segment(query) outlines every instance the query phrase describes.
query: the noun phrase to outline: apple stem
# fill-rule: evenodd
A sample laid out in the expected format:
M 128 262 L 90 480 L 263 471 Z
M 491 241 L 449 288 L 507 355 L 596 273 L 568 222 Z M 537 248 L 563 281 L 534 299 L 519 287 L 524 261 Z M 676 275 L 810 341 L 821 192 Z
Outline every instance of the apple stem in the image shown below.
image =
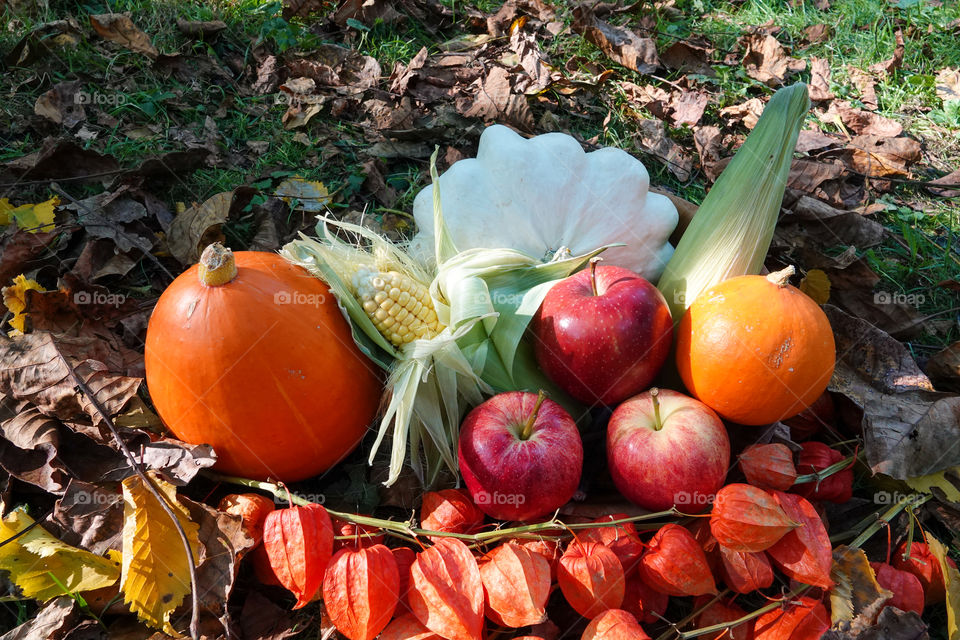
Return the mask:
M 658 431 L 662 429 L 662 424 L 660 412 L 660 405 L 658 397 L 659 393 L 659 388 L 653 387 L 650 391 L 654 410 L 655 430 Z
M 546 398 L 544 391 L 540 390 L 538 394 L 537 401 L 531 414 L 524 423 L 519 436 L 520 440 L 528 440 L 532 434 L 534 423 L 535 423 L 540 409 L 543 402 Z
M 599 296 L 597 285 L 596 278 L 596 264 L 604 259 L 601 257 L 597 256 L 589 259 L 590 277 L 593 296 Z

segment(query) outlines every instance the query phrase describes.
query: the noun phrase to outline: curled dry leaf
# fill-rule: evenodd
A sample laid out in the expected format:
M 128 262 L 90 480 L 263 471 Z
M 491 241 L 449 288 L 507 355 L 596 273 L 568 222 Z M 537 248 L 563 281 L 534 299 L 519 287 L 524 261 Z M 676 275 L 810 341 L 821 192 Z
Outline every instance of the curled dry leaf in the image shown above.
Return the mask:
M 593 529 L 587 529 L 578 534 L 582 542 L 591 541 L 598 542 L 606 546 L 615 553 L 620 561 L 625 573 L 631 572 L 644 552 L 644 547 L 638 536 L 634 525 L 630 522 L 615 525 L 598 527 Z M 609 522 L 628 518 L 627 514 L 619 513 L 596 518 L 595 523 Z
M 746 484 L 732 483 L 722 488 L 717 494 L 710 520 L 710 529 L 717 542 L 731 550 L 757 552 L 766 550 L 797 525 L 786 514 L 771 495 L 763 490 Z
M 830 100 L 835 97 L 830 90 L 831 74 L 828 60 L 824 58 L 819 58 L 814 56 L 810 58 L 810 66 L 811 80 L 809 84 L 809 93 L 811 101 L 821 101 Z
M 822 603 L 806 596 L 787 600 L 783 607 L 775 609 L 760 616 L 756 621 L 754 627 L 754 640 L 817 640 L 831 627 L 831 619 Z
M 254 546 L 259 545 L 262 540 L 264 524 L 267 515 L 275 509 L 274 500 L 260 494 L 247 493 L 249 494 L 229 494 L 222 499 L 218 506 L 218 510 L 240 517 L 242 521 L 242 525 L 247 534 L 254 542 Z
M 558 582 L 562 592 L 568 603 L 582 616 L 591 619 L 606 610 L 620 607 L 623 601 L 625 586 L 624 571 L 616 555 L 608 547 L 596 542 L 581 542 L 575 539 L 568 547 L 560 559 L 557 574 Z
M 545 557 L 524 547 L 508 542 L 488 553 L 479 568 L 485 590 L 486 615 L 498 625 L 516 628 L 540 623 L 546 619 L 545 609 L 551 587 L 550 567 Z
M 658 621 L 666 612 L 669 602 L 669 596 L 653 589 L 644 582 L 637 571 L 626 576 L 625 583 L 625 590 L 622 608 L 630 613 L 641 623 L 653 623 Z
M 462 489 L 447 489 L 439 491 L 432 491 L 424 494 L 420 513 L 421 526 L 426 530 L 460 533 L 473 533 L 479 530 L 485 520 L 485 515 L 475 504 L 467 491 Z
M 824 307 L 833 328 L 839 356 L 831 387 L 831 392 L 840 392 L 864 412 L 862 423 L 866 457 L 872 471 L 906 481 L 960 465 L 960 449 L 955 445 L 960 436 L 960 397 L 934 392 L 931 382 L 920 370 L 907 347 L 867 322 L 847 315 L 829 304 Z
M 829 575 L 833 563 L 831 543 L 824 524 L 813 505 L 801 496 L 777 491 L 774 495 L 777 501 L 789 519 L 802 525 L 791 530 L 766 551 L 775 564 L 788 576 L 800 582 L 829 589 L 834 584 Z
M 821 480 L 797 484 L 793 487 L 792 492 L 807 498 L 815 500 L 820 500 L 842 504 L 850 500 L 852 495 L 853 469 L 846 468 Z M 806 475 L 819 472 L 845 459 L 842 453 L 821 442 L 811 441 L 802 443 L 802 451 L 798 454 L 797 465 L 798 473 Z
M 263 543 L 270 566 L 281 584 L 296 595 L 298 600 L 293 609 L 301 608 L 310 602 L 321 587 L 325 571 L 331 557 L 333 542 L 332 524 L 326 509 L 317 503 L 304 506 L 295 506 L 270 512 L 265 519 Z
M 407 613 L 396 618 L 384 629 L 380 636 L 380 640 L 445 640 L 442 636 L 436 634 L 428 629 L 419 621 L 415 615 L 411 613 Z
M 611 25 L 597 18 L 586 5 L 580 5 L 574 8 L 574 21 L 572 29 L 597 46 L 613 61 L 639 73 L 653 73 L 660 65 L 655 42 L 652 38 L 642 38 L 626 28 Z
M 145 33 L 135 26 L 132 20 L 127 15 L 116 13 L 91 15 L 90 19 L 91 25 L 99 36 L 105 39 L 116 43 L 132 51 L 143 54 L 152 59 L 156 59 L 159 55 L 159 51 L 155 48 L 150 39 Z
M 388 624 L 398 603 L 399 575 L 395 557 L 387 547 L 380 543 L 372 546 L 356 550 L 345 548 L 336 553 L 330 561 L 323 579 L 323 597 L 326 611 L 337 630 L 351 640 L 373 640 Z
M 443 538 L 428 549 L 419 553 L 410 570 L 411 589 L 408 595 L 411 610 L 425 627 L 449 640 L 478 640 L 482 637 L 484 597 L 482 580 L 476 560 L 468 548 L 462 541 L 452 538 Z
M 960 392 L 960 342 L 955 342 L 931 357 L 926 366 L 926 372 L 938 389 L 956 392 Z
M 806 68 L 806 61 L 789 57 L 780 43 L 771 35 L 757 33 L 748 35 L 741 39 L 741 44 L 745 47 L 745 51 L 742 63 L 745 71 L 751 77 L 770 86 L 778 86 L 784 84 L 788 77 Z
M 686 528 L 670 523 L 660 528 L 648 544 L 648 550 L 641 559 L 638 570 L 640 577 L 652 588 L 668 595 L 681 596 L 691 596 L 717 593 L 716 585 L 709 566 L 706 555 L 693 535 Z
M 793 460 L 793 453 L 785 444 L 757 444 L 747 447 L 739 458 L 740 466 L 749 484 L 767 490 L 774 489 L 784 491 L 790 488 L 794 483 L 797 477 L 797 472 Z
M 751 552 L 733 551 L 721 546 L 719 546 L 719 554 L 722 562 L 720 572 L 724 581 L 730 589 L 738 593 L 747 594 L 771 586 L 774 579 L 773 569 L 766 554 L 762 552 Z
M 924 608 L 924 591 L 919 579 L 913 574 L 907 571 L 900 570 L 887 563 L 871 562 L 870 565 L 875 574 L 876 580 L 880 587 L 889 591 L 894 595 L 883 606 L 892 606 L 904 611 L 914 611 L 921 615 Z
M 737 620 L 745 616 L 746 612 L 732 601 L 719 600 L 709 603 L 713 599 L 708 596 L 703 596 L 694 600 L 694 611 L 699 609 L 710 603 L 696 618 L 696 628 L 704 628 Z M 753 620 L 729 628 L 711 635 L 701 636 L 707 640 L 752 640 L 753 634 Z
M 633 615 L 623 609 L 608 609 L 597 616 L 588 624 L 580 640 L 649 640 L 649 638 Z

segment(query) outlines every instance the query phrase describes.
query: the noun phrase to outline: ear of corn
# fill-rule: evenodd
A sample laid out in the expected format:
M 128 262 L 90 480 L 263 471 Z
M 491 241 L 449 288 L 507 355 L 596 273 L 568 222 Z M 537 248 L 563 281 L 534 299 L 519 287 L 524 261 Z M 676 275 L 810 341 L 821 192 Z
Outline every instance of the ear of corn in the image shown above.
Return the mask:
M 797 83 L 777 91 L 767 104 L 757 124 L 713 186 L 682 237 L 658 284 L 671 310 L 675 322 L 679 322 L 683 314 L 701 292 L 714 284 L 733 277 L 759 273 L 773 236 L 800 128 L 809 109 L 807 85 Z
M 438 335 L 443 328 L 438 319 L 428 288 L 408 275 L 397 271 L 379 272 L 366 267 L 359 267 L 353 276 L 352 283 L 363 308 L 378 330 L 393 344 L 398 347 L 411 342 L 415 339 L 432 338 Z

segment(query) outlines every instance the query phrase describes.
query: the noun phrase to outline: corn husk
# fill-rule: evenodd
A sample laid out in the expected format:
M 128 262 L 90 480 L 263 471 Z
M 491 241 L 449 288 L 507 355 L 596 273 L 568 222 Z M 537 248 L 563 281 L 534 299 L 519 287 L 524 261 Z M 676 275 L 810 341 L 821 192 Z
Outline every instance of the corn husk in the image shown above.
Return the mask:
M 677 322 L 700 293 L 708 287 L 733 277 L 760 273 L 773 236 L 800 128 L 810 107 L 806 84 L 797 83 L 777 91 L 767 104 L 757 124 L 707 195 L 681 239 L 658 284 Z

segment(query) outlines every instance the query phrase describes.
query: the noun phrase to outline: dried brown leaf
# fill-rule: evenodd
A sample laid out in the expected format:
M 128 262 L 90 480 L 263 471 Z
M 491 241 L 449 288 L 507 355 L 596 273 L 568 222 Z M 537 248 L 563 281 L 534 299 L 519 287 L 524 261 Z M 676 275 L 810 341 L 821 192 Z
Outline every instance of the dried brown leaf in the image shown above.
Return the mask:
M 203 248 L 215 241 L 223 241 L 221 227 L 233 211 L 244 206 L 253 194 L 253 190 L 247 187 L 241 187 L 232 191 L 217 194 L 209 198 L 201 204 L 196 204 L 174 218 L 168 232 L 167 241 L 170 252 L 184 265 L 190 265 L 197 261 Z
M 955 342 L 931 357 L 926 366 L 926 372 L 938 389 L 960 392 L 960 342 Z
M 670 105 L 672 112 L 670 117 L 673 121 L 675 126 L 680 126 L 686 124 L 692 127 L 698 124 L 709 102 L 709 95 L 704 91 L 677 90 L 672 95 Z
M 83 548 L 97 555 L 105 555 L 109 549 L 120 551 L 123 521 L 123 497 L 118 491 L 72 478 L 62 497 L 56 502 L 51 521 L 51 532 L 64 543 Z
M 637 128 L 637 138 L 638 146 L 644 151 L 653 155 L 666 165 L 668 170 L 679 180 L 684 182 L 690 179 L 693 166 L 692 158 L 674 141 L 668 137 L 664 123 L 658 120 L 648 119 L 640 122 Z
M 815 57 L 810 57 L 810 67 L 811 79 L 808 86 L 809 90 L 809 96 L 812 101 L 819 101 L 832 100 L 834 97 L 830 89 L 831 73 L 828 59 Z
M 789 57 L 784 48 L 772 35 L 756 34 L 749 34 L 740 39 L 740 44 L 745 48 L 742 64 L 747 74 L 751 77 L 770 86 L 779 86 L 785 83 L 790 76 L 805 69 L 806 61 Z
M 875 64 L 870 67 L 870 71 L 882 75 L 888 74 L 897 69 L 902 65 L 905 50 L 903 32 L 898 28 L 895 37 L 895 48 L 892 57 L 879 63 Z
M 875 86 L 876 82 L 873 75 L 851 66 L 848 66 L 848 74 L 851 82 L 858 91 L 860 97 L 860 101 L 868 110 L 874 110 L 878 108 L 878 99 Z
M 731 105 L 720 110 L 721 115 L 734 121 L 741 121 L 744 126 L 748 129 L 754 129 L 764 108 L 764 103 L 758 98 L 750 98 L 744 102 L 736 105 Z
M 819 23 L 808 26 L 804 30 L 805 38 L 809 43 L 814 44 L 828 40 L 831 36 L 831 29 L 829 25 L 823 23 Z
M 694 135 L 694 143 L 699 156 L 702 169 L 711 181 L 715 181 L 723 169 L 719 164 L 724 152 L 723 137 L 719 128 L 711 125 L 696 128 Z
M 860 135 L 852 138 L 843 157 L 855 171 L 868 176 L 880 178 L 894 176 L 907 176 L 909 167 L 921 159 L 921 144 L 915 140 L 905 137 L 889 137 L 877 135 Z
M 822 123 L 835 125 L 840 124 L 854 134 L 859 135 L 872 135 L 882 137 L 897 137 L 903 132 L 902 126 L 895 121 L 877 114 L 852 107 L 848 101 L 834 100 L 827 111 L 818 116 Z
M 116 43 L 132 51 L 143 54 L 150 58 L 155 59 L 159 56 L 159 52 L 153 45 L 149 36 L 135 26 L 131 18 L 123 14 L 112 13 L 106 14 L 90 15 L 90 23 L 99 36 L 105 39 Z
M 937 73 L 936 80 L 936 91 L 938 96 L 944 102 L 955 100 L 960 100 L 960 69 L 944 68 Z
M 475 96 L 472 101 L 458 101 L 458 108 L 464 116 L 480 118 L 486 122 L 507 122 L 521 129 L 530 130 L 533 125 L 533 116 L 525 96 L 512 93 L 510 72 L 501 66 L 493 66 L 485 77 L 475 83 Z
M 24 623 L 0 636 L 0 640 L 64 640 L 66 636 L 77 624 L 82 615 L 80 608 L 74 599 L 66 595 L 49 601 L 33 616 Z
M 611 25 L 597 18 L 595 14 L 583 4 L 574 8 L 573 30 L 598 47 L 613 61 L 631 70 L 646 74 L 651 73 L 661 66 L 657 53 L 655 41 L 651 38 L 640 37 L 635 33 L 625 28 Z
M 830 390 L 842 393 L 864 411 L 862 423 L 867 461 L 874 473 L 883 473 L 899 480 L 928 475 L 948 468 L 960 466 L 960 396 L 938 393 L 932 390 L 932 385 L 913 360 L 905 346 L 866 321 L 851 317 L 828 304 L 825 308 L 834 330 L 838 359 Z
M 226 23 L 220 20 L 204 21 L 197 21 L 178 19 L 176 23 L 178 30 L 186 36 L 196 39 L 209 39 L 227 28 Z
M 880 612 L 876 625 L 863 630 L 857 634 L 836 629 L 829 630 L 822 636 L 821 640 L 930 640 L 927 626 L 916 612 L 904 612 L 888 606 Z
M 960 195 L 960 169 L 958 169 L 947 175 L 929 182 L 928 185 L 949 185 L 949 188 L 937 188 L 927 187 L 928 190 L 935 195 L 946 198 L 954 198 Z
M 819 151 L 834 146 L 843 144 L 844 140 L 838 137 L 825 134 L 819 131 L 805 130 L 800 130 L 796 150 L 797 153 L 809 153 L 815 151 Z
M 716 73 L 710 64 L 711 56 L 713 50 L 705 45 L 700 45 L 687 40 L 678 40 L 664 50 L 660 55 L 661 60 L 668 69 L 685 73 L 691 73 L 714 77 Z
M 86 119 L 86 114 L 83 106 L 85 94 L 80 91 L 80 84 L 78 80 L 68 82 L 60 82 L 38 98 L 34 106 L 34 113 L 66 128 L 70 129 Z

